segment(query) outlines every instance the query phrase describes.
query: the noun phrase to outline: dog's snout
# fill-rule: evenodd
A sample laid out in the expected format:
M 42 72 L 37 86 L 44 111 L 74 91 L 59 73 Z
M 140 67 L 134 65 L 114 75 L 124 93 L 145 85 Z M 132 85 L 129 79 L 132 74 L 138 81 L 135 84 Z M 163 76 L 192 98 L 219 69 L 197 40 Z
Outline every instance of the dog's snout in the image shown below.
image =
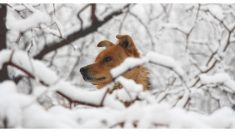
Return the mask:
M 83 78 L 85 81 L 90 80 L 91 80 L 91 77 L 88 72 L 88 67 L 86 66 L 87 67 L 82 67 L 80 70 L 81 73 Z
M 88 70 L 88 68 L 86 67 L 82 67 L 80 70 L 80 71 L 82 74 L 86 74 Z

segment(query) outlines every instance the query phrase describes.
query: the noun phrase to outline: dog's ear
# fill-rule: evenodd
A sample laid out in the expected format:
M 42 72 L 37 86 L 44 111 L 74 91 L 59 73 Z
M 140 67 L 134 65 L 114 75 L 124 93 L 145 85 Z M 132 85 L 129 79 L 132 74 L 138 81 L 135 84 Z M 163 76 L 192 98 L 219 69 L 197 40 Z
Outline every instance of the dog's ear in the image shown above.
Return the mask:
M 118 40 L 118 45 L 119 45 L 127 52 L 128 56 L 138 57 L 140 56 L 138 51 L 132 39 L 129 35 L 117 35 L 116 37 Z
M 97 47 L 106 47 L 107 48 L 114 45 L 113 43 L 107 40 L 104 40 L 100 42 L 97 44 Z

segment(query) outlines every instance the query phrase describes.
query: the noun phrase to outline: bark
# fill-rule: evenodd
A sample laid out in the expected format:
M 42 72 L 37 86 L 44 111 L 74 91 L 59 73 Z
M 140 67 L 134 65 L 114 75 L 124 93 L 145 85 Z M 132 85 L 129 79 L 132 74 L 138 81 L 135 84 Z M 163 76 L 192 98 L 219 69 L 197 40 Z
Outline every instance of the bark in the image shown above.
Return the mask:
M 6 36 L 7 32 L 6 26 L 5 22 L 6 24 L 6 18 L 7 8 L 6 4 L 0 4 L 0 51 L 7 48 L 6 40 Z M 5 64 L 2 69 L 0 71 L 0 82 L 4 81 L 5 80 L 9 79 L 8 74 L 7 67 Z

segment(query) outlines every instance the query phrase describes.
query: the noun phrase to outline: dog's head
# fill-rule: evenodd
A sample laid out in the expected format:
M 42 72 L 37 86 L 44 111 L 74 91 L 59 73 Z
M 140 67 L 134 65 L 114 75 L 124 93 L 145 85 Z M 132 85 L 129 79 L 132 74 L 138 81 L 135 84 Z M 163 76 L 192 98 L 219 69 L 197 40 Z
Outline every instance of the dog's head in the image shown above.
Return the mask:
M 110 72 L 111 69 L 119 65 L 128 57 L 139 57 L 139 54 L 137 49 L 131 37 L 127 35 L 117 35 L 116 38 L 118 39 L 118 43 L 116 45 L 111 42 L 107 40 L 104 40 L 98 43 L 97 47 L 105 47 L 105 49 L 100 53 L 98 55 L 95 60 L 95 63 L 89 65 L 81 68 L 80 71 L 85 81 L 88 81 L 97 86 L 97 88 L 101 88 L 112 81 L 112 76 Z

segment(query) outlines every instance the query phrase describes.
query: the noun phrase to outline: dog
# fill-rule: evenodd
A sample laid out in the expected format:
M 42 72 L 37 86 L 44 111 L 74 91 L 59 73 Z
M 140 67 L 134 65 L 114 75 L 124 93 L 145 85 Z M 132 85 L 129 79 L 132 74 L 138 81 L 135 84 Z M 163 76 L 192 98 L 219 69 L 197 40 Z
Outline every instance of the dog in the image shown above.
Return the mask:
M 118 35 L 115 37 L 119 40 L 118 41 L 116 45 L 111 42 L 107 40 L 104 40 L 98 43 L 97 47 L 105 47 L 105 49 L 99 53 L 95 60 L 95 63 L 86 66 L 81 68 L 80 71 L 82 75 L 84 80 L 90 82 L 94 85 L 99 89 L 112 82 L 113 80 L 110 70 L 116 67 L 122 63 L 126 58 L 131 57 L 139 58 L 140 54 L 137 49 L 134 42 L 130 36 L 128 35 Z M 126 77 L 125 78 L 134 80 L 137 84 L 142 84 L 144 89 L 144 90 L 148 90 L 149 86 L 148 71 L 143 65 L 141 65 L 125 72 L 122 76 Z M 119 84 L 114 84 L 114 89 L 118 88 L 122 88 L 123 87 Z

